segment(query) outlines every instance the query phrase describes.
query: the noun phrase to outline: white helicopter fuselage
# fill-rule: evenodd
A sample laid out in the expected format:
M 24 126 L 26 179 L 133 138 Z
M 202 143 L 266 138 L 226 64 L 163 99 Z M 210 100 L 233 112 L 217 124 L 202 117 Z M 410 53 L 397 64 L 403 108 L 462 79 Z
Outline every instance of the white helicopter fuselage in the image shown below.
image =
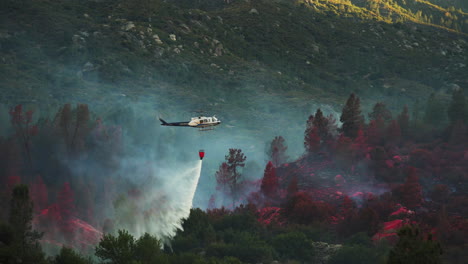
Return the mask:
M 191 120 L 188 124 L 189 126 L 194 127 L 204 127 L 213 126 L 217 125 L 221 123 L 220 119 L 219 121 L 215 116 L 209 117 L 202 116 L 198 117 L 192 117 Z
M 179 126 L 186 127 L 203 128 L 215 126 L 220 124 L 222 122 L 214 116 L 210 117 L 202 116 L 198 116 L 200 117 L 192 117 L 190 121 L 176 122 L 170 122 L 170 123 L 165 121 L 161 118 L 158 119 L 160 120 L 162 126 Z

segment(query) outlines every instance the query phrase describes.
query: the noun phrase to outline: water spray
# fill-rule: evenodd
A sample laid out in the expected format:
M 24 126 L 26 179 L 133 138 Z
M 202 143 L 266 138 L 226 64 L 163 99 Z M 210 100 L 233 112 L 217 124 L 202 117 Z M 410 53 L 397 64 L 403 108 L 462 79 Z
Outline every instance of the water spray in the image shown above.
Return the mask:
M 137 207 L 145 209 L 143 213 L 133 215 L 131 220 L 132 226 L 119 226 L 119 228 L 124 228 L 128 230 L 135 236 L 140 236 L 147 232 L 155 235 L 165 243 L 170 244 L 170 240 L 175 236 L 177 230 L 182 230 L 182 224 L 183 220 L 189 217 L 193 205 L 193 201 L 200 177 L 202 165 L 202 160 L 204 157 L 204 150 L 199 150 L 199 160 L 179 167 L 171 168 L 163 168 L 155 175 L 154 182 L 145 185 L 144 192 L 144 198 L 138 200 Z

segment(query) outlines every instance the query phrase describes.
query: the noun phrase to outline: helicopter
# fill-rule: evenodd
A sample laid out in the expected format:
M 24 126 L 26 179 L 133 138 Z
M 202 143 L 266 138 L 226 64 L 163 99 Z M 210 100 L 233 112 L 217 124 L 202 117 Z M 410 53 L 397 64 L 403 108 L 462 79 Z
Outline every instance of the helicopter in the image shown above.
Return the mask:
M 213 129 L 212 127 L 220 124 L 221 122 L 220 120 L 216 118 L 216 116 L 209 117 L 205 116 L 199 116 L 197 117 L 192 117 L 190 121 L 178 122 L 171 122 L 169 123 L 164 120 L 161 118 L 158 119 L 161 121 L 161 126 L 177 126 L 190 127 L 199 128 L 202 130 L 209 130 Z

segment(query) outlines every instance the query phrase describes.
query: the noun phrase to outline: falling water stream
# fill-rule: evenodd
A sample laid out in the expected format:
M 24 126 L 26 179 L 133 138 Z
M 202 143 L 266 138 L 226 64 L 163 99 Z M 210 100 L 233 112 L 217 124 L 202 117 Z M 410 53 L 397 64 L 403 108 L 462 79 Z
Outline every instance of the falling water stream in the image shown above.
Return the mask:
M 146 233 L 153 234 L 165 241 L 174 237 L 178 229 L 182 229 L 182 221 L 189 217 L 190 211 L 192 207 L 194 197 L 200 177 L 202 165 L 202 160 L 198 160 L 195 164 L 185 168 L 176 168 L 172 171 L 167 172 L 164 177 L 163 186 L 155 186 L 154 191 L 149 193 L 145 200 L 147 207 L 155 208 L 148 213 L 142 216 L 136 216 L 139 220 L 134 235 L 140 236 Z

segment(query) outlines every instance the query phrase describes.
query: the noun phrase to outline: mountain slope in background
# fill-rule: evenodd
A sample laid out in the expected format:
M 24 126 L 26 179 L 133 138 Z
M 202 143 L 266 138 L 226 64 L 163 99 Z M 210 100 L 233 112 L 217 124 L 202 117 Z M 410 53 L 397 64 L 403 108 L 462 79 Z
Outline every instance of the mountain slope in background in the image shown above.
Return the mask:
M 79 101 L 87 103 L 111 93 L 124 94 L 130 97 L 147 96 L 164 97 L 168 108 L 175 102 L 191 109 L 208 105 L 215 110 L 228 98 L 233 108 L 242 112 L 246 105 L 269 105 L 272 96 L 282 98 L 288 103 L 308 108 L 310 100 L 338 106 L 351 91 L 377 101 L 387 96 L 397 100 L 389 103 L 391 108 L 399 110 L 402 104 L 411 103 L 435 90 L 448 91 L 455 87 L 466 87 L 468 82 L 466 72 L 468 43 L 466 13 L 458 9 L 445 9 L 428 1 L 392 0 L 387 1 L 355 0 L 330 1 L 320 0 L 296 1 L 194 1 L 174 0 L 70 1 L 9 1 L 1 11 L 0 36 L 1 53 L 0 72 L 2 94 L 0 100 L 4 103 L 20 102 L 36 104 L 59 105 L 65 101 Z M 439 17 L 452 18 L 450 25 L 441 24 Z M 259 107 L 256 111 L 269 114 Z M 257 97 L 249 101 L 254 93 Z

